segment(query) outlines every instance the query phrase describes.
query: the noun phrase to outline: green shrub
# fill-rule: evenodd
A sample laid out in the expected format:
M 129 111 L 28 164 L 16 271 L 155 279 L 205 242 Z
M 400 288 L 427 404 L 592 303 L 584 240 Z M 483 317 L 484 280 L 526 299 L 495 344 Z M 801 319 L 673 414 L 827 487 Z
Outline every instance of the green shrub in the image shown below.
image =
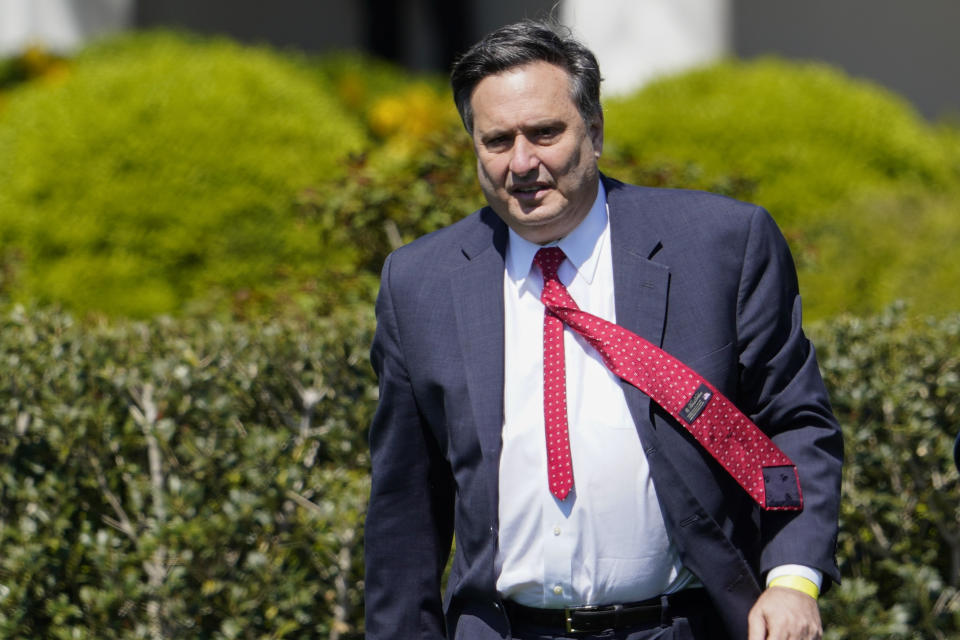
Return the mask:
M 960 635 L 960 482 L 952 459 L 953 439 L 960 430 L 960 315 L 952 314 L 940 320 L 909 319 L 901 307 L 867 319 L 844 317 L 816 326 L 812 334 L 834 409 L 844 429 L 846 455 L 844 472 L 839 557 L 844 582 L 822 600 L 828 639 L 869 640 L 880 638 L 945 638 Z
M 611 176 L 645 185 L 705 189 L 760 203 L 770 209 L 782 226 L 797 258 L 807 318 L 822 319 L 842 312 L 877 313 L 896 299 L 910 299 L 915 314 L 945 314 L 956 310 L 951 284 L 960 278 L 960 261 L 953 259 L 960 236 L 956 202 L 960 199 L 960 136 L 956 130 L 928 126 L 898 98 L 874 86 L 852 80 L 829 68 L 768 60 L 755 63 L 730 63 L 660 81 L 628 98 L 612 100 L 606 105 L 606 147 L 600 164 Z M 331 236 L 356 247 L 357 274 L 375 274 L 390 248 L 456 220 L 485 203 L 476 185 L 472 147 L 445 92 L 446 116 L 437 105 L 429 118 L 408 113 L 395 122 L 431 122 L 425 133 L 397 136 L 402 142 L 419 141 L 413 151 L 389 138 L 351 165 L 347 174 L 329 193 L 320 191 L 315 206 L 331 218 Z M 394 90 L 378 94 L 382 101 L 405 95 Z M 375 112 L 370 101 L 363 113 Z
M 752 62 L 729 62 L 657 81 L 631 97 L 607 101 L 607 132 L 613 156 L 627 157 L 640 166 L 694 165 L 702 185 L 719 185 L 735 176 L 753 185 L 754 197 L 775 212 L 785 227 L 821 222 L 841 205 L 886 186 L 944 189 L 955 186 L 960 173 L 960 159 L 900 97 L 866 82 L 854 80 L 829 67 L 768 59 Z
M 379 284 L 380 267 L 391 249 L 460 219 L 485 204 L 477 182 L 471 141 L 464 132 L 445 81 L 436 77 L 405 74 L 400 82 L 395 69 L 378 62 L 341 54 L 316 62 L 316 68 L 336 87 L 337 94 L 350 108 L 360 114 L 374 143 L 368 151 L 351 159 L 343 175 L 310 191 L 302 203 L 308 214 L 324 221 L 325 243 L 353 248 L 352 261 L 337 264 L 337 282 L 355 295 L 341 297 L 348 303 L 364 301 L 371 305 Z
M 0 59 L 0 99 L 2 99 L 2 92 L 7 89 L 23 83 L 45 78 L 55 78 L 66 70 L 66 64 L 62 57 L 39 47 L 31 46 L 18 55 Z
M 960 281 L 960 262 L 957 251 L 960 242 L 959 189 L 953 194 L 919 194 L 909 192 L 876 192 L 873 196 L 862 198 L 830 221 L 806 227 L 811 240 L 805 252 L 801 249 L 799 274 L 806 316 L 823 319 L 841 312 L 851 312 L 863 315 L 871 314 L 898 299 L 910 300 L 911 313 L 943 315 L 957 310 L 956 282 Z
M 373 114 L 384 99 L 390 99 L 409 94 L 412 86 L 419 85 L 436 94 L 442 93 L 446 87 L 445 77 L 429 74 L 417 74 L 391 63 L 358 53 L 348 52 L 326 54 L 301 60 L 307 70 L 318 75 L 321 82 L 333 88 L 334 94 L 350 112 L 360 115 L 373 135 L 377 135 L 377 127 L 371 123 Z
M 11 92 L 0 110 L 0 234 L 4 279 L 0 286 L 14 300 L 56 301 L 71 308 L 145 317 L 158 312 L 255 306 L 262 297 L 301 296 L 307 301 L 329 267 L 351 259 L 351 248 L 323 245 L 320 224 L 296 206 L 304 188 L 342 175 L 347 155 L 365 147 L 361 123 L 344 109 L 317 75 L 271 51 L 165 33 L 149 33 L 113 39 L 84 51 L 61 78 L 28 83 Z
M 341 305 L 372 301 L 382 260 L 392 247 L 458 219 L 484 203 L 474 176 L 475 160 L 441 78 L 416 75 L 360 56 L 343 54 L 316 59 L 167 34 L 143 34 L 109 41 L 85 52 L 65 70 L 60 60 L 22 87 L 0 103 L 0 177 L 8 187 L 0 193 L 0 299 L 50 301 L 74 310 L 143 317 L 159 312 L 231 311 L 245 317 L 282 311 L 327 313 Z M 604 170 L 618 178 L 649 185 L 702 188 L 761 203 L 776 216 L 795 251 L 808 318 L 823 319 L 839 312 L 873 313 L 898 298 L 909 298 L 917 314 L 954 311 L 952 285 L 960 275 L 960 262 L 952 259 L 960 232 L 960 132 L 928 126 L 894 95 L 824 67 L 766 60 L 752 63 L 729 63 L 659 81 L 631 97 L 608 101 Z
M 366 358 L 373 327 L 369 311 L 320 320 L 261 323 L 204 323 L 187 319 L 85 326 L 60 313 L 14 311 L 0 320 L 0 494 L 0 636 L 12 638 L 279 637 L 361 637 L 362 520 L 367 492 L 366 430 L 376 401 L 376 387 Z M 815 325 L 811 331 L 846 443 L 839 557 L 844 582 L 823 597 L 822 606 L 829 640 L 954 637 L 960 630 L 960 479 L 952 465 L 952 441 L 960 426 L 960 314 L 922 322 L 897 309 L 869 319 L 846 317 Z
M 358 248 L 353 265 L 357 275 L 371 278 L 371 297 L 377 286 L 381 266 L 389 251 L 420 236 L 452 223 L 486 204 L 478 185 L 472 148 L 469 139 L 459 126 L 446 126 L 429 136 L 429 152 L 419 153 L 415 145 L 424 145 L 424 139 L 414 142 L 402 135 L 349 166 L 347 175 L 312 203 L 318 213 L 325 211 L 332 217 L 331 236 Z
M 0 638 L 247 638 L 362 637 L 360 596 L 362 520 L 367 492 L 365 435 L 376 393 L 366 355 L 373 331 L 369 312 L 299 324 L 225 324 L 159 320 L 146 324 L 82 326 L 62 314 L 14 312 L 0 319 L 0 518 Z
M 644 184 L 708 189 L 765 205 L 783 227 L 799 261 L 801 284 L 809 317 L 823 318 L 839 312 L 875 313 L 897 298 L 915 298 L 915 311 L 944 313 L 955 309 L 940 284 L 959 275 L 954 256 L 958 229 L 956 202 L 960 192 L 960 147 L 956 133 L 930 127 L 898 97 L 869 83 L 852 79 L 828 67 L 766 59 L 750 63 L 733 61 L 657 81 L 634 95 L 607 102 L 607 145 L 604 162 L 610 172 Z

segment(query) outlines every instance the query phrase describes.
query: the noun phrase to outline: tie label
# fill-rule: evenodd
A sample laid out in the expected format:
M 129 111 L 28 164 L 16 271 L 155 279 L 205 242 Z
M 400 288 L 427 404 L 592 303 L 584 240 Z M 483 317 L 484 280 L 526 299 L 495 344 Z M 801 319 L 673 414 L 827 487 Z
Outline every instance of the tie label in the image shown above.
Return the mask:
M 689 424 L 692 424 L 700 415 L 706 407 L 713 396 L 713 392 L 705 385 L 701 384 L 690 399 L 685 406 L 680 412 L 681 417 Z

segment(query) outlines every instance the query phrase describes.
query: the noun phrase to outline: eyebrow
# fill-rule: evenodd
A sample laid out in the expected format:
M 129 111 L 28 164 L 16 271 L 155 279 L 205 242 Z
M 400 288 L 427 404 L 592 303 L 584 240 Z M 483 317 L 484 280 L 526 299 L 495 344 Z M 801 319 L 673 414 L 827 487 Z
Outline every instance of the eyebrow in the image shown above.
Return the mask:
M 534 131 L 546 128 L 565 128 L 566 124 L 562 119 L 550 118 L 545 119 L 525 124 L 519 127 L 520 133 Z M 502 128 L 498 127 L 485 131 L 481 131 L 477 129 L 479 139 L 483 142 L 495 139 L 507 134 L 511 134 L 517 131 L 517 128 Z

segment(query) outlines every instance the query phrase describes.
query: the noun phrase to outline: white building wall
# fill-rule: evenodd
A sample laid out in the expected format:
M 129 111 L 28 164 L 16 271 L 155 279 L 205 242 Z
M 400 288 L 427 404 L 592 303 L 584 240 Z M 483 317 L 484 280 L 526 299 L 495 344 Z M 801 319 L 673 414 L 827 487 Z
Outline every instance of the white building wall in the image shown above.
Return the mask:
M 92 37 L 127 27 L 132 23 L 133 0 L 0 0 L 0 55 L 16 55 L 32 45 L 56 52 L 65 53 L 75 50 Z
M 603 88 L 605 95 L 621 94 L 634 90 L 658 75 L 674 72 L 713 61 L 727 54 L 731 47 L 730 20 L 730 0 L 563 0 L 560 18 L 597 56 L 604 79 Z

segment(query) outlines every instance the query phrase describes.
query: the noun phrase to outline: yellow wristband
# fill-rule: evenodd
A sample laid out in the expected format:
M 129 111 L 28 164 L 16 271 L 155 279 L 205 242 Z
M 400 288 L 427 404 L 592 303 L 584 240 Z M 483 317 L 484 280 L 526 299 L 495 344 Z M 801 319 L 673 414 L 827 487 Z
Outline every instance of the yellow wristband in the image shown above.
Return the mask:
M 808 579 L 798 576 L 785 575 L 777 577 L 770 581 L 767 587 L 778 586 L 793 589 L 804 593 L 810 596 L 816 600 L 819 596 L 819 589 L 815 583 Z

